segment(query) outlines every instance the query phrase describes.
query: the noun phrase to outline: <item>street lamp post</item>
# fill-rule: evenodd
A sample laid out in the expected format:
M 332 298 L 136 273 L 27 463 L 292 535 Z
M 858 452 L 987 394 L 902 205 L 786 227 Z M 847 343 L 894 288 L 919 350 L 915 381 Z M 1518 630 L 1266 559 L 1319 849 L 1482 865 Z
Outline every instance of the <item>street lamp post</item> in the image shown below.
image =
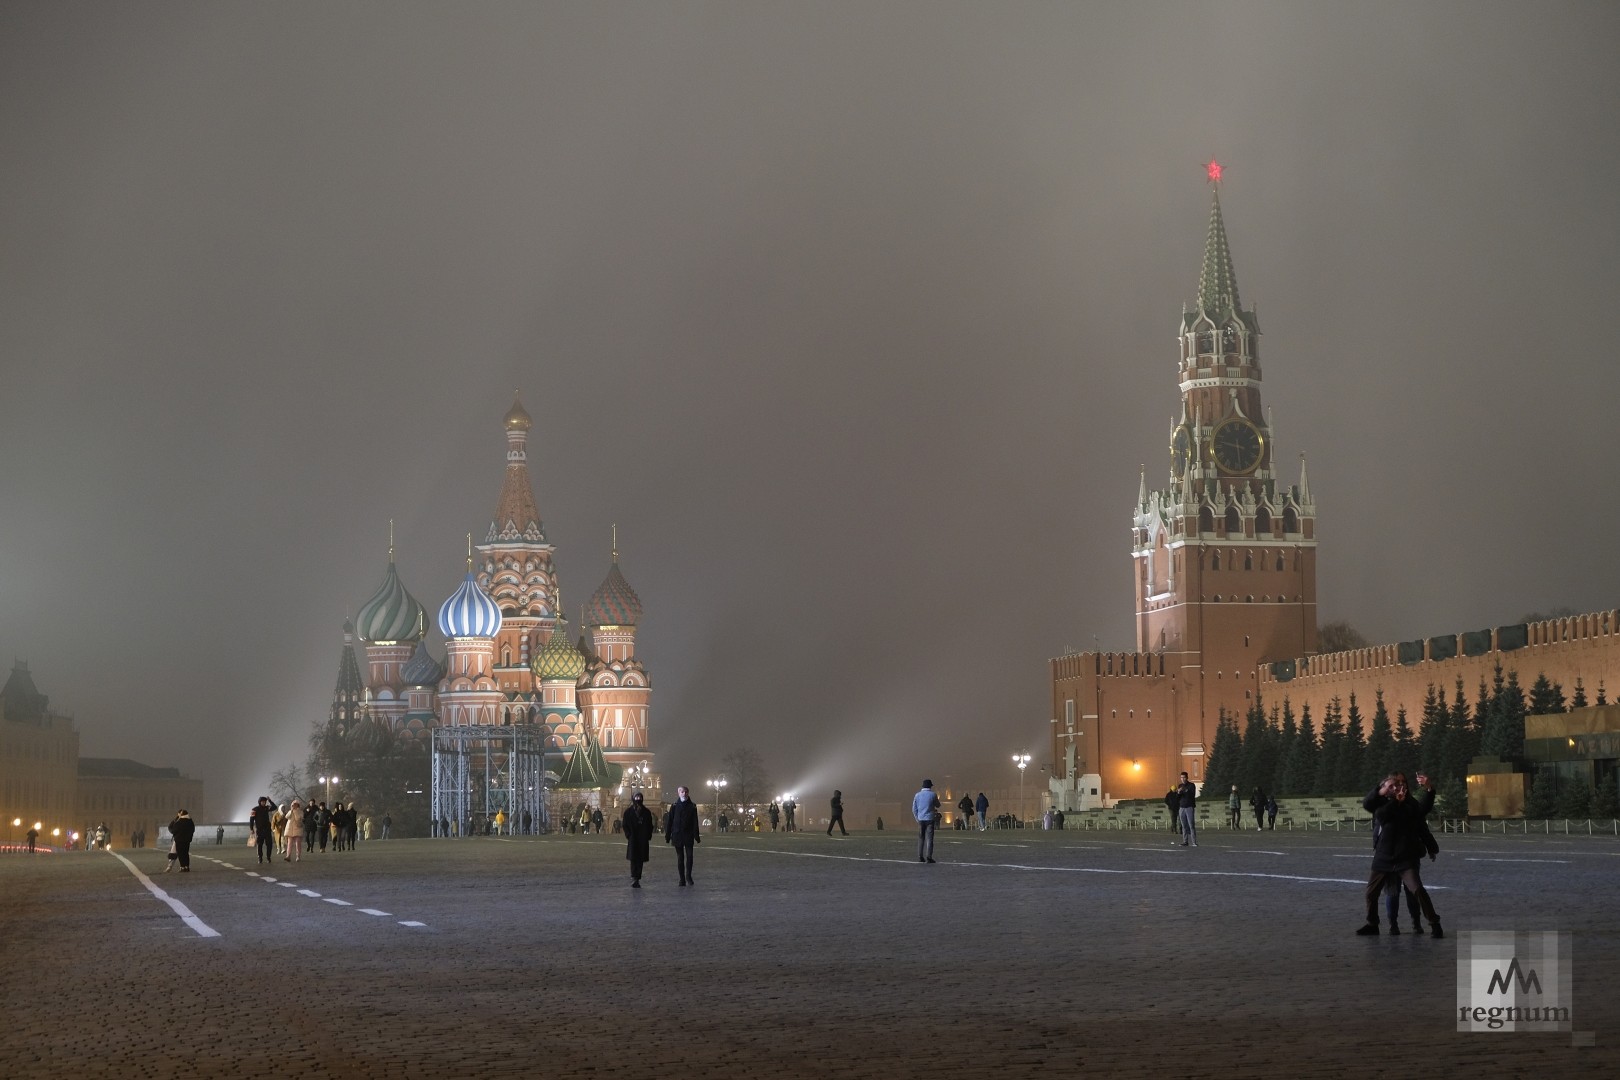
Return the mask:
M 327 776 L 322 775 L 317 779 L 325 785 L 325 797 L 324 801 L 329 804 L 331 800 L 331 785 L 341 783 L 341 778 L 335 775 Z
M 720 801 L 723 794 L 723 790 L 727 785 L 726 777 L 722 776 L 717 778 L 706 781 L 706 786 L 710 787 L 713 793 L 711 803 L 713 810 L 716 829 L 718 826 L 718 818 L 720 811 Z
M 1024 772 L 1031 760 L 1031 755 L 1027 752 L 1012 754 L 1012 761 L 1019 770 L 1020 782 L 1020 797 L 1019 801 L 1020 809 L 1019 819 L 1021 828 L 1024 818 L 1025 811 L 1024 800 Z

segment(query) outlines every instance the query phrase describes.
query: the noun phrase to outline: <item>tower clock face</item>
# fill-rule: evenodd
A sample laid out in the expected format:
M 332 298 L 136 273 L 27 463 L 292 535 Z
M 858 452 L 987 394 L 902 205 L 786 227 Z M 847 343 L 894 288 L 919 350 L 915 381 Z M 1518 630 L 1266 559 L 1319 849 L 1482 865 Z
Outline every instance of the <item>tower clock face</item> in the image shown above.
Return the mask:
M 1184 423 L 1178 426 L 1173 433 L 1170 445 L 1171 463 L 1173 475 L 1178 478 L 1182 477 L 1191 458 L 1192 446 L 1191 433 Z
M 1211 456 L 1218 467 L 1224 474 L 1245 475 L 1254 471 L 1259 464 L 1263 453 L 1264 440 L 1258 428 L 1251 422 L 1240 417 L 1234 417 L 1221 422 L 1214 430 L 1211 436 L 1210 447 Z

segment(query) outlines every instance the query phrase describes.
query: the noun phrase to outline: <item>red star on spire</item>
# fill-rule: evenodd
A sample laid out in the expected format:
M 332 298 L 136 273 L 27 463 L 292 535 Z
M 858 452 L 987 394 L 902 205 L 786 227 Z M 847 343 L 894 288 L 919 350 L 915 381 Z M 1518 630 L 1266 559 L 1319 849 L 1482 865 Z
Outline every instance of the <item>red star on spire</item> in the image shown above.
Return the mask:
M 1210 183 L 1215 184 L 1220 183 L 1222 179 L 1223 167 L 1218 161 L 1212 159 L 1205 165 L 1207 178 Z

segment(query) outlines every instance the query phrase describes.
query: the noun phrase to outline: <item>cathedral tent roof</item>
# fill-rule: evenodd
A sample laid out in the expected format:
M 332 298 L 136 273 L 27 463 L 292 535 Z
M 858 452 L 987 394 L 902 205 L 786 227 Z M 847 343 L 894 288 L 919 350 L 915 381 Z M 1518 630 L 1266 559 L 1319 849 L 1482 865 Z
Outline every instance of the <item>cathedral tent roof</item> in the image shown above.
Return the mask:
M 587 733 L 585 741 L 572 752 L 556 784 L 558 789 L 581 789 L 592 790 L 616 784 L 622 775 L 620 767 L 607 764 L 598 741 Z

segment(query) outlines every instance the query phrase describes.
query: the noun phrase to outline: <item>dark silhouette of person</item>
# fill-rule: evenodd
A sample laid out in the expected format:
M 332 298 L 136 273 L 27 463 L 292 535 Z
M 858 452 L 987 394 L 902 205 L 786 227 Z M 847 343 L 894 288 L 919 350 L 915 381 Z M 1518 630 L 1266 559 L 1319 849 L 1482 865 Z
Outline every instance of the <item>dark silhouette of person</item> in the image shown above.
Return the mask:
M 650 841 L 654 831 L 654 821 L 651 813 L 645 806 L 642 792 L 636 792 L 632 797 L 632 802 L 623 815 L 623 830 L 627 840 L 626 857 L 631 862 L 632 888 L 640 889 L 642 870 L 650 855 Z
M 1168 809 L 1170 821 L 1170 832 L 1179 832 L 1178 816 L 1179 804 L 1179 794 L 1177 788 L 1171 787 L 1164 799 Z
M 27 843 L 26 850 L 30 853 L 35 853 L 39 832 L 36 828 L 30 827 L 26 834 L 26 839 Z
M 771 829 L 773 832 L 777 831 L 780 817 L 780 809 L 777 803 L 773 800 L 769 805 L 767 813 L 769 818 Z
M 260 796 L 256 806 L 250 811 L 249 824 L 254 836 L 256 853 L 259 863 L 272 862 L 276 852 L 275 839 L 271 824 L 271 816 L 275 810 L 268 797 Z
M 189 860 L 189 851 L 195 831 L 195 823 L 186 810 L 181 808 L 168 827 L 176 848 L 174 853 L 182 873 L 190 871 Z
M 843 819 L 843 807 L 841 795 L 841 790 L 835 790 L 831 799 L 831 820 L 828 826 L 827 835 L 831 837 L 834 825 L 836 825 L 844 837 L 848 835 Z
M 695 803 L 691 800 L 686 785 L 677 788 L 678 797 L 666 817 L 665 841 L 674 845 L 680 886 L 694 884 L 692 870 L 695 844 L 700 843 L 699 820 Z
M 1368 884 L 1365 891 L 1366 923 L 1354 932 L 1358 935 L 1376 935 L 1380 933 L 1377 903 L 1387 880 L 1393 877 L 1417 897 L 1422 915 L 1430 922 L 1432 938 L 1444 938 L 1441 923 L 1419 873 L 1419 865 L 1426 852 L 1423 837 L 1426 816 L 1432 808 L 1435 797 L 1433 782 L 1426 774 L 1418 773 L 1417 778 L 1425 793 L 1418 799 L 1410 798 L 1404 772 L 1394 772 L 1366 797 L 1363 808 L 1374 818 L 1375 854 Z
M 222 846 L 224 841 L 225 829 L 221 823 L 216 830 L 216 846 Z

